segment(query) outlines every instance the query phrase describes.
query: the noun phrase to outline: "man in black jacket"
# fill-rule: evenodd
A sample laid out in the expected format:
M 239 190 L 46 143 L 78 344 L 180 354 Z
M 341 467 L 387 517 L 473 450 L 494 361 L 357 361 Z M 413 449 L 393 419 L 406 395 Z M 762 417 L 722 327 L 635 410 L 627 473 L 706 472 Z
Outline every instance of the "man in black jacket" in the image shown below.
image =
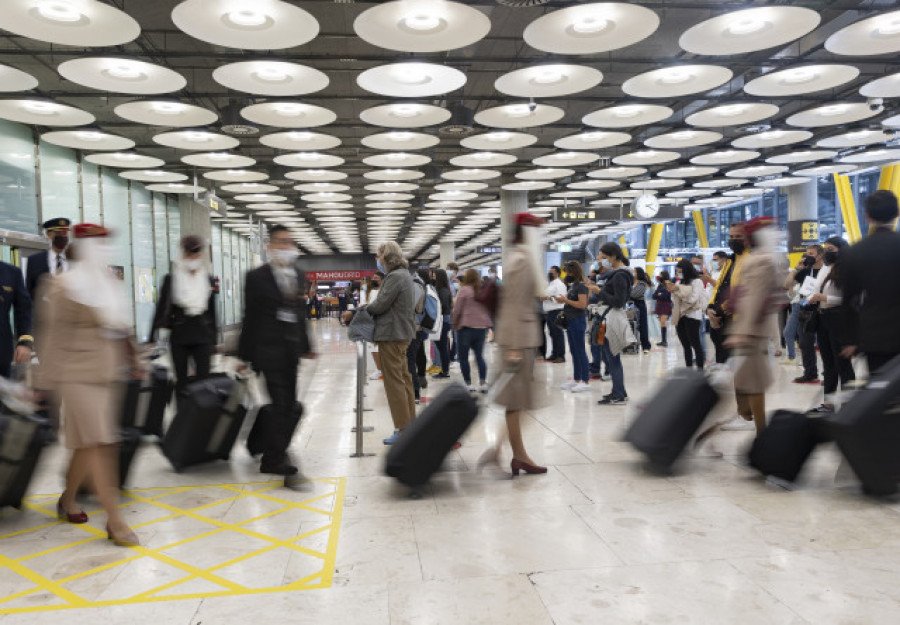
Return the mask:
M 870 235 L 847 250 L 841 261 L 841 277 L 843 285 L 843 308 L 844 318 L 842 342 L 845 346 L 840 354 L 848 359 L 858 351 L 866 354 L 869 370 L 875 372 L 900 353 L 900 280 L 895 273 L 900 266 L 900 235 L 894 229 L 899 212 L 897 197 L 891 191 L 879 190 L 871 194 L 866 200 L 865 211 L 870 224 Z
M 31 334 L 32 322 L 32 302 L 26 290 L 20 269 L 8 263 L 0 262 L 0 319 L 0 376 L 10 378 L 12 363 L 21 364 L 26 363 L 30 360 L 33 341 Z
M 34 300 L 36 290 L 40 280 L 45 274 L 54 275 L 65 272 L 68 268 L 67 250 L 69 242 L 69 231 L 71 224 L 70 220 L 65 218 L 55 218 L 47 221 L 42 224 L 45 233 L 51 244 L 50 250 L 38 252 L 27 257 L 26 274 L 26 286 L 30 296 Z
M 263 429 L 264 449 L 259 471 L 288 477 L 298 474 L 298 468 L 292 464 L 287 452 L 297 422 L 295 408 L 299 357 L 314 357 L 306 328 L 305 277 L 297 268 L 297 248 L 288 229 L 277 224 L 269 230 L 268 263 L 247 273 L 244 299 L 245 311 L 239 343 L 239 357 L 264 376 L 271 402 Z

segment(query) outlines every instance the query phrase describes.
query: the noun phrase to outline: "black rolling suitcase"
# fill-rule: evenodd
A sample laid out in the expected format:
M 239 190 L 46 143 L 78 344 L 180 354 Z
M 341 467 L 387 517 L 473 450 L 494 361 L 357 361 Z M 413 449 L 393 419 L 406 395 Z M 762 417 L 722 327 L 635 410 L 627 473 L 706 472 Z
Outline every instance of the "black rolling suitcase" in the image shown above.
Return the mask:
M 119 455 L 119 485 L 121 489 L 127 487 L 127 482 L 133 460 L 140 445 L 142 434 L 139 430 L 132 428 L 126 428 L 120 432 Z
M 271 418 L 271 405 L 267 404 L 259 408 L 256 418 L 247 438 L 247 449 L 251 456 L 261 455 L 264 451 L 266 433 L 273 425 Z M 285 428 L 287 431 L 279 433 L 281 437 L 286 436 L 291 440 L 302 417 L 303 411 L 303 405 L 298 400 L 295 404 L 292 414 L 292 420 Z
M 453 446 L 462 436 L 477 416 L 478 405 L 465 387 L 459 384 L 452 384 L 437 396 L 402 433 L 387 454 L 386 471 L 388 475 L 413 488 L 413 496 L 417 495 L 419 488 L 425 485 L 438 469 Z
M 624 439 L 645 455 L 654 469 L 661 472 L 669 471 L 688 443 L 695 434 L 719 400 L 719 394 L 702 373 L 688 369 L 682 369 L 677 371 L 667 380 L 659 391 L 641 410 L 624 435 Z
M 179 398 L 178 412 L 169 426 L 161 443 L 162 451 L 176 471 L 200 463 L 228 459 L 242 425 L 246 412 L 245 406 L 241 404 L 246 385 L 245 381 L 238 381 L 224 375 L 215 375 L 188 384 Z
M 765 429 L 755 439 L 750 449 L 748 457 L 750 465 L 764 475 L 792 482 L 796 480 L 806 461 L 821 439 L 816 421 L 819 417 L 810 417 L 805 414 L 780 409 L 772 415 Z
M 859 391 L 833 415 L 827 418 L 829 432 L 862 484 L 863 492 L 875 496 L 888 496 L 897 493 L 900 479 L 900 356 L 892 360 L 873 376 L 865 387 Z
M 8 414 L 4 409 L 0 415 L 0 507 L 10 506 L 20 508 L 43 449 L 54 439 L 51 420 L 35 415 Z
M 141 380 L 131 380 L 127 383 L 123 402 L 122 425 L 126 428 L 135 428 L 148 435 L 163 436 L 163 422 L 166 408 L 170 400 L 173 388 L 173 383 L 169 377 L 168 368 L 158 365 L 153 365 L 147 379 Z

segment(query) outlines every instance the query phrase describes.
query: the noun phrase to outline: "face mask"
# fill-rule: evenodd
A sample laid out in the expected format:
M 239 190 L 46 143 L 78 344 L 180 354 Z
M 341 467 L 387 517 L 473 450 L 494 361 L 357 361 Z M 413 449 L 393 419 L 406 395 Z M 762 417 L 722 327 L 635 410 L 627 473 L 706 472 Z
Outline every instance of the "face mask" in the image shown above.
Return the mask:
M 729 246 L 732 251 L 739 255 L 743 253 L 746 248 L 745 244 L 742 240 L 736 239 L 729 239 Z
M 601 264 L 603 268 L 608 269 L 612 267 L 612 264 L 610 260 L 606 258 L 605 258 L 601 260 Z
M 293 262 L 297 258 L 298 254 L 297 249 L 275 249 L 270 251 L 270 256 L 275 263 L 282 266 L 286 266 Z
M 839 251 L 826 251 L 824 254 L 824 258 L 825 264 L 830 265 L 834 264 L 837 260 L 839 255 Z
M 574 283 L 574 281 L 575 281 L 573 276 L 566 276 L 566 278 L 564 280 L 565 283 L 569 285 Z
M 680 281 L 681 280 L 683 280 L 683 273 L 679 272 L 677 273 L 676 274 L 676 279 Z
M 548 275 L 547 276 L 549 281 L 551 282 L 555 280 L 555 275 L 552 273 L 548 273 Z
M 703 270 L 702 265 L 695 265 L 697 264 L 693 265 L 695 269 L 698 273 L 703 273 Z
M 52 240 L 52 246 L 58 250 L 62 250 L 66 248 L 69 242 L 69 238 L 64 235 L 55 235 Z
M 386 273 L 386 269 L 381 260 L 376 260 L 376 266 L 379 272 Z
M 712 265 L 715 270 L 721 270 L 722 266 L 722 263 L 723 262 L 715 260 L 717 261 L 713 261 Z
M 814 266 L 817 261 L 818 260 L 814 257 L 809 256 L 805 256 L 803 260 L 803 265 L 806 267 L 810 267 Z
M 594 262 L 591 266 L 591 271 L 595 271 L 593 272 L 599 271 L 599 264 L 596 262 Z
M 183 262 L 185 268 L 190 271 L 197 271 L 203 267 L 203 259 L 189 259 L 184 261 Z

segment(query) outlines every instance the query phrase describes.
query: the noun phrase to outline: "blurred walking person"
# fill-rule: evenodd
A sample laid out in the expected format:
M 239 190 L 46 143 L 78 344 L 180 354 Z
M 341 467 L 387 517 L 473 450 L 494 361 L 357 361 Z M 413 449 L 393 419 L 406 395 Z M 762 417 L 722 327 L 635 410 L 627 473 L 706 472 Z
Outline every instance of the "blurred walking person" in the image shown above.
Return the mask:
M 39 325 L 36 338 L 40 353 L 53 356 L 42 359 L 38 372 L 39 387 L 58 393 L 64 408 L 63 428 L 66 448 L 73 450 L 66 476 L 66 484 L 57 506 L 59 518 L 75 524 L 86 523 L 89 517 L 76 506 L 75 496 L 83 485 L 91 485 L 107 515 L 107 538 L 121 547 L 138 545 L 138 538 L 127 525 L 119 509 L 117 451 L 122 369 L 129 367 L 135 379 L 143 376 L 131 334 L 131 321 L 125 293 L 120 282 L 114 278 L 109 269 L 113 256 L 107 228 L 92 224 L 78 224 L 73 228 L 74 238 L 70 271 L 42 283 L 38 290 L 37 300 Z
M 638 312 L 639 334 L 639 338 L 643 353 L 649 353 L 651 346 L 649 335 L 649 319 L 646 298 L 646 293 L 648 289 L 652 289 L 653 285 L 652 281 L 643 268 L 639 267 L 634 267 L 634 284 L 630 293 L 630 298 Z

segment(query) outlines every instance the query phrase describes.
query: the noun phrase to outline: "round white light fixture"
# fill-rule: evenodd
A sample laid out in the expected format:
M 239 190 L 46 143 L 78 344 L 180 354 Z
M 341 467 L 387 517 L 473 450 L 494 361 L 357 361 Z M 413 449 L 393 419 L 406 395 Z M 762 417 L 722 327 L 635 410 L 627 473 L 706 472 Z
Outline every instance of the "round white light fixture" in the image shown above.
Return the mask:
M 628 166 L 643 166 L 660 164 L 674 161 L 680 158 L 680 153 L 672 151 L 665 151 L 648 149 L 621 155 L 612 159 L 612 162 L 617 165 Z
M 773 104 L 761 103 L 744 103 L 729 103 L 716 106 L 689 115 L 685 120 L 687 124 L 697 127 L 729 127 L 750 124 L 772 117 L 778 113 L 779 107 Z
M 844 133 L 823 139 L 817 142 L 817 147 L 839 149 L 864 146 L 879 143 L 884 143 L 892 140 L 893 136 L 878 129 L 863 129 Z
M 373 155 L 362 159 L 365 165 L 376 167 L 391 167 L 395 168 L 399 167 L 404 168 L 421 166 L 430 163 L 432 159 L 426 155 L 401 152 L 389 152 L 389 153 Z
M 438 191 L 466 191 L 471 192 L 483 190 L 489 187 L 488 183 L 468 181 L 457 181 L 455 182 L 436 184 L 434 188 Z
M 828 64 L 826 65 L 805 65 L 788 68 L 766 74 L 750 81 L 744 85 L 744 91 L 751 95 L 762 97 L 784 97 L 817 92 L 832 89 L 852 81 L 856 79 L 860 73 L 858 68 L 848 65 Z
M 111 92 L 143 95 L 169 93 L 182 89 L 187 83 L 186 79 L 175 71 L 155 64 L 133 59 L 110 57 L 88 57 L 65 61 L 58 66 L 58 72 L 64 78 L 80 85 L 99 90 Z
M 319 24 L 313 16 L 301 8 L 279 0 L 232 0 L 213 2 L 206 0 L 186 0 L 173 9 L 171 16 L 174 23 L 182 31 L 194 38 L 214 45 L 249 50 L 274 50 L 300 46 L 314 39 L 319 31 Z
M 732 142 L 734 148 L 755 150 L 759 149 L 784 146 L 806 141 L 813 137 L 813 133 L 805 130 L 791 130 L 775 129 L 748 135 L 737 139 Z
M 84 157 L 87 162 L 108 167 L 121 168 L 148 169 L 160 167 L 164 164 L 164 160 L 131 152 L 114 152 L 112 153 L 89 154 Z
M 644 141 L 644 145 L 650 148 L 657 149 L 681 149 L 706 145 L 717 142 L 722 139 L 723 135 L 719 132 L 688 129 L 683 129 L 654 136 Z
M 518 97 L 555 97 L 569 95 L 589 90 L 600 84 L 603 78 L 602 72 L 593 68 L 579 65 L 557 64 L 535 65 L 510 72 L 501 76 L 495 81 L 494 88 L 501 93 Z
M 682 186 L 685 184 L 685 180 L 677 179 L 652 179 L 648 180 L 644 180 L 631 183 L 630 187 L 633 189 L 646 190 L 653 190 L 670 189 Z
M 301 170 L 286 172 L 285 177 L 291 180 L 302 182 L 333 182 L 343 180 L 347 178 L 348 174 L 338 171 L 322 169 L 310 169 L 306 170 Z
M 678 179 L 702 177 L 713 175 L 718 172 L 718 168 L 707 166 L 684 166 L 665 170 L 657 172 L 657 175 L 664 178 L 673 178 Z
M 474 44 L 482 39 L 490 32 L 491 20 L 481 11 L 461 3 L 442 0 L 400 0 L 392 2 L 383 2 L 361 13 L 354 22 L 353 27 L 359 37 L 370 44 L 386 49 L 407 52 L 435 52 L 459 49 Z
M 126 179 L 142 182 L 159 183 L 180 182 L 188 179 L 187 175 L 161 170 L 150 169 L 152 170 L 128 170 L 120 172 L 119 176 Z
M 643 167 L 635 167 L 618 166 L 594 170 L 587 173 L 588 177 L 596 179 L 609 180 L 622 180 L 646 174 L 648 170 Z
M 25 124 L 32 124 L 44 126 L 79 126 L 93 123 L 96 119 L 92 114 L 77 108 L 46 100 L 28 99 L 13 99 L 11 100 L 0 100 L 0 118 Z
M 38 86 L 38 80 L 31 75 L 19 69 L 5 65 L 0 64 L 0 92 L 12 92 L 27 91 L 33 89 Z
M 644 40 L 656 31 L 660 22 L 659 16 L 653 11 L 635 4 L 608 2 L 583 3 L 546 14 L 530 23 L 522 34 L 527 45 L 542 51 L 561 54 L 593 54 L 623 48 Z
M 207 172 L 202 175 L 206 179 L 224 182 L 255 182 L 267 180 L 268 176 L 266 173 L 241 169 L 227 169 L 215 171 Z
M 243 61 L 219 66 L 213 72 L 212 77 L 219 84 L 230 89 L 252 94 L 272 96 L 293 96 L 318 92 L 328 86 L 330 78 L 324 73 L 311 67 L 289 62 L 264 60 L 266 61 Z
M 790 177 L 781 177 L 764 180 L 754 183 L 754 186 L 767 189 L 788 187 L 806 183 L 810 181 L 810 178 L 802 177 L 792 176 Z
M 711 189 L 684 189 L 681 190 L 669 192 L 665 194 L 667 198 L 683 199 L 687 199 L 699 197 L 706 197 L 714 194 L 716 192 Z
M 381 169 L 363 173 L 364 177 L 368 179 L 386 181 L 399 181 L 416 180 L 424 177 L 425 173 L 415 170 L 411 170 L 395 168 L 389 169 Z
M 677 97 L 709 91 L 731 80 L 733 73 L 730 69 L 724 67 L 712 65 L 676 65 L 646 72 L 625 81 L 622 86 L 622 90 L 627 94 L 635 97 L 654 98 L 664 98 Z
M 900 73 L 895 73 L 872 81 L 863 86 L 860 90 L 860 94 L 866 97 L 873 98 L 896 98 L 900 97 Z
M 674 113 L 673 109 L 665 106 L 645 104 L 625 104 L 606 108 L 588 114 L 582 118 L 582 123 L 589 126 L 605 128 L 628 128 L 655 123 L 671 117 Z
M 738 186 L 739 185 L 748 183 L 750 179 L 735 177 L 731 177 L 729 178 L 724 178 L 712 179 L 699 182 L 693 184 L 693 188 L 708 189 L 720 189 Z M 781 169 L 777 173 L 788 170 L 786 167 Z
M 127 150 L 135 147 L 135 142 L 127 138 L 95 130 L 64 130 L 48 132 L 41 135 L 41 140 L 56 145 L 73 149 L 90 150 Z
M 365 191 L 380 192 L 384 192 L 388 193 L 397 192 L 414 191 L 419 189 L 419 185 L 414 183 L 402 182 L 388 182 L 384 183 L 379 183 L 369 184 L 364 187 Z
M 441 178 L 454 181 L 473 181 L 486 180 L 500 177 L 501 173 L 495 170 L 474 168 L 445 171 L 441 173 Z
M 262 193 L 254 193 L 250 194 L 235 195 L 232 199 L 237 202 L 248 203 L 282 203 L 287 201 L 287 197 L 279 195 Z
M 475 135 L 464 138 L 460 142 L 463 147 L 474 150 L 484 150 L 488 151 L 497 150 L 512 150 L 519 149 L 532 145 L 538 141 L 538 137 L 534 135 L 526 133 L 506 131 L 495 131 L 483 134 Z
M 341 139 L 331 135 L 306 131 L 287 131 L 261 136 L 259 140 L 265 146 L 284 150 L 301 151 L 326 150 L 341 146 Z
M 849 164 L 826 164 L 808 168 L 800 169 L 793 172 L 795 176 L 809 177 L 813 178 L 821 176 L 829 176 L 835 174 L 845 174 L 856 170 L 858 166 Z
M 416 150 L 425 149 L 436 146 L 440 143 L 440 139 L 435 136 L 427 134 L 408 131 L 391 131 L 393 132 L 380 133 L 368 136 L 361 139 L 361 143 L 365 146 L 373 149 L 382 150 Z
M 149 184 L 145 187 L 148 191 L 165 193 L 182 194 L 187 194 L 202 193 L 206 191 L 204 188 L 195 186 L 193 183 L 171 182 L 167 183 Z
M 296 185 L 292 189 L 305 193 L 339 192 L 351 191 L 351 186 L 344 184 L 339 184 L 327 182 L 319 182 L 317 183 L 307 183 Z
M 554 182 L 532 180 L 528 181 L 508 183 L 501 186 L 502 190 L 519 191 L 533 191 L 547 189 L 551 188 L 555 186 Z
M 785 122 L 789 125 L 799 127 L 817 127 L 843 125 L 867 119 L 879 115 L 881 111 L 872 109 L 867 103 L 835 103 L 820 106 L 797 113 L 789 117 Z
M 756 165 L 752 166 L 730 170 L 725 173 L 726 178 L 758 178 L 779 175 L 788 171 L 789 167 L 778 165 Z M 694 186 L 701 186 L 701 182 Z M 737 184 L 736 180 L 734 183 Z
M 564 168 L 540 168 L 538 169 L 528 170 L 516 173 L 514 177 L 524 180 L 556 180 L 569 177 L 575 174 L 575 170 Z
M 427 198 L 432 201 L 469 201 L 477 198 L 477 194 L 472 192 L 452 191 L 445 192 L 432 193 Z
M 484 126 L 499 128 L 520 128 L 535 127 L 553 123 L 563 118 L 565 113 L 563 109 L 554 106 L 530 103 L 516 103 L 485 109 L 475 114 L 474 118 L 475 122 Z
M 825 41 L 825 49 L 837 55 L 866 56 L 888 54 L 900 51 L 900 10 L 896 10 L 879 14 L 862 20 L 848 26 L 834 33 Z
M 396 103 L 373 107 L 360 112 L 360 119 L 364 122 L 372 125 L 393 128 L 416 128 L 440 124 L 450 119 L 452 115 L 450 111 L 444 108 L 432 105 L 415 103 Z
M 825 150 L 801 150 L 773 156 L 766 159 L 766 163 L 781 165 L 788 165 L 802 163 L 807 163 L 820 160 L 832 159 L 837 155 L 837 151 Z
M 0 28 L 19 35 L 35 40 L 72 46 L 95 47 L 121 45 L 132 41 L 140 35 L 139 23 L 126 13 L 110 5 L 94 0 L 4 0 L 0 17 Z
M 217 114 L 210 110 L 197 106 L 169 100 L 140 100 L 118 105 L 114 109 L 115 114 L 124 119 L 142 124 L 173 127 L 179 127 L 202 126 L 214 123 L 218 118 Z
M 188 155 L 181 158 L 181 161 L 187 164 L 202 167 L 224 169 L 238 169 L 252 166 L 256 163 L 255 159 L 249 157 L 223 152 L 208 152 Z
M 696 165 L 711 166 L 716 166 L 729 164 L 733 164 L 750 161 L 760 156 L 760 152 L 748 150 L 726 149 L 712 152 L 696 156 L 690 159 L 691 163 Z
M 842 157 L 837 160 L 838 163 L 855 164 L 863 164 L 887 162 L 900 160 L 900 149 L 880 148 L 872 149 Z
M 555 140 L 554 146 L 564 150 L 593 150 L 613 147 L 627 143 L 631 140 L 631 134 L 620 132 L 589 131 Z
M 241 183 L 233 183 L 221 186 L 219 190 L 229 193 L 237 194 L 268 193 L 277 192 L 279 188 L 275 185 L 258 183 L 256 182 L 245 182 Z
M 773 6 L 744 9 L 720 15 L 702 22 L 684 32 L 679 40 L 679 45 L 685 50 L 693 54 L 718 56 L 741 54 L 781 46 L 804 36 L 816 28 L 821 19 L 818 13 L 812 9 L 784 6 Z
M 372 202 L 382 202 L 389 201 L 393 202 L 404 201 L 411 201 L 415 199 L 415 195 L 407 193 L 374 193 L 376 194 L 365 195 L 365 200 Z
M 306 168 L 314 169 L 341 166 L 345 161 L 343 158 L 333 155 L 326 154 L 318 152 L 301 152 L 297 153 L 284 154 L 276 156 L 273 160 L 277 164 L 289 167 Z
M 256 124 L 287 128 L 308 128 L 326 125 L 334 122 L 337 118 L 337 114 L 330 110 L 323 107 L 290 101 L 283 101 L 279 102 L 268 102 L 250 105 L 241 109 L 240 113 L 243 118 Z
M 376 67 L 363 71 L 357 78 L 357 84 L 363 89 L 372 93 L 395 97 L 425 97 L 445 94 L 461 88 L 466 84 L 466 75 L 459 70 L 443 65 L 419 62 L 403 62 Z
M 161 145 L 178 149 L 199 151 L 226 150 L 238 147 L 240 143 L 239 139 L 222 134 L 207 131 L 186 130 L 158 134 L 153 137 L 153 141 Z
M 450 159 L 450 164 L 457 167 L 498 167 L 508 165 L 516 161 L 516 157 L 510 154 L 494 152 L 478 152 L 454 157 Z
M 550 154 L 533 159 L 533 164 L 540 167 L 572 167 L 589 164 L 599 160 L 600 155 L 586 152 L 564 151 Z

